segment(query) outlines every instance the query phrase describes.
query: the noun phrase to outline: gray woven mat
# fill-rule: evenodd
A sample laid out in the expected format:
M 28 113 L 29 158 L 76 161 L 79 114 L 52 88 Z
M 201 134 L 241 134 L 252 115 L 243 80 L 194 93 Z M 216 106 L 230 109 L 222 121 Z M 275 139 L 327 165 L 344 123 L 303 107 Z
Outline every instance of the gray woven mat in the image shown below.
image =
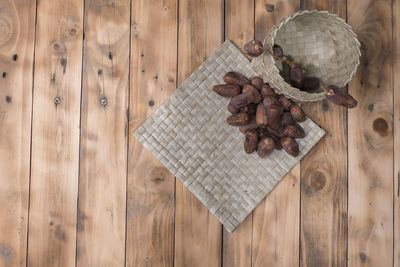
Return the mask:
M 309 119 L 301 124 L 307 134 L 305 138 L 298 140 L 301 152 L 299 156 L 294 159 L 283 151 L 275 151 L 267 157 L 261 160 L 256 153 L 250 155 L 246 154 L 243 148 L 244 136 L 238 130 L 226 123 L 226 118 L 230 115 L 227 109 L 229 99 L 218 96 L 212 90 L 213 85 L 223 83 L 222 75 L 231 70 L 238 71 L 249 77 L 256 75 L 250 67 L 249 60 L 229 41 L 225 41 L 222 46 L 185 80 L 158 110 L 142 125 L 138 128 L 134 134 L 141 143 L 207 207 L 218 218 L 228 231 L 232 232 L 290 170 L 321 138 L 326 133 Z

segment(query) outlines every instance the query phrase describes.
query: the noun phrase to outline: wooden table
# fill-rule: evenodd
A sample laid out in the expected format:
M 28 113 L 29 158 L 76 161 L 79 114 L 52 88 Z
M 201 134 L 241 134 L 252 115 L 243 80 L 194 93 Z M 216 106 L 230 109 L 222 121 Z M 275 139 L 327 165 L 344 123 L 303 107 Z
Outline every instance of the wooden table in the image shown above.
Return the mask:
M 26 266 L 34 267 L 63 266 L 211 266 L 400 266 L 400 77 L 400 0 L 131 0 L 1 0 L 0 5 L 0 266 Z M 239 46 L 254 38 L 262 40 L 272 25 L 281 18 L 301 9 L 315 9 L 328 10 L 347 20 L 357 33 L 362 44 L 361 66 L 347 89 L 359 102 L 357 109 L 347 110 L 324 101 L 304 105 L 306 113 L 329 133 L 278 185 L 233 234 L 228 234 L 214 216 L 133 137 L 132 132 L 161 105 L 181 82 L 207 58 L 227 38 Z

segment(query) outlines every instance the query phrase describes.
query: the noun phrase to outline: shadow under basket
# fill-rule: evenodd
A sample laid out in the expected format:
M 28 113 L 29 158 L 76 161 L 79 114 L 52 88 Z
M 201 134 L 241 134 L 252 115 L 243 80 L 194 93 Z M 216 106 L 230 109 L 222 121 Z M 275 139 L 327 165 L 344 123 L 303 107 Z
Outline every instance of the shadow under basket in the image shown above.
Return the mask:
M 319 78 L 324 85 L 329 85 L 333 84 L 343 88 L 348 83 L 355 73 L 360 61 L 360 45 L 356 35 L 348 24 L 342 19 L 336 15 L 325 11 L 312 11 L 304 10 L 284 18 L 280 22 L 273 26 L 264 41 L 264 53 L 260 56 L 253 59 L 252 64 L 253 69 L 267 82 L 280 93 L 298 102 L 307 102 L 318 101 L 326 98 L 322 88 L 314 92 L 306 92 L 292 86 L 284 80 L 280 73 L 282 69 L 282 65 L 274 60 L 272 49 L 273 45 L 276 44 L 282 47 L 285 54 L 291 56 L 307 70 L 305 76 L 314 76 Z

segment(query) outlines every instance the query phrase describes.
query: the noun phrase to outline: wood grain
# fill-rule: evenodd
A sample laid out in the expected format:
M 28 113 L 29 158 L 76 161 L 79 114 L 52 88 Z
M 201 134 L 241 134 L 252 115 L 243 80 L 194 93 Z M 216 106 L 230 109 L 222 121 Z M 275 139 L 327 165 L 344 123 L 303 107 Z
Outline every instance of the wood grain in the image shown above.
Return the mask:
M 86 0 L 84 19 L 85 23 L 84 60 L 82 95 L 81 129 L 80 168 L 77 231 L 77 266 L 123 266 L 125 262 L 126 181 L 127 153 L 127 123 L 129 62 L 130 12 L 130 0 L 118 0 L 111 2 L 106 2 L 99 0 Z
M 214 215 L 178 180 L 176 180 L 176 203 L 175 226 L 175 251 L 174 258 L 175 266 L 221 266 L 222 226 Z M 223 40 L 223 28 L 224 14 L 223 7 L 224 5 L 222 0 L 181 0 L 179 3 L 179 25 L 178 56 L 178 84 L 180 84 L 196 69 L 219 47 Z
M 174 191 L 175 185 L 174 178 L 160 162 L 133 137 L 133 131 L 149 117 L 168 97 L 176 89 L 177 61 L 177 25 L 178 21 L 177 12 L 177 0 L 154 1 L 140 0 L 132 0 L 131 35 L 131 55 L 129 129 L 128 185 L 126 266 L 173 266 L 174 236 Z
M 81 88 L 82 48 L 82 26 L 83 2 L 76 0 L 43 0 L 38 3 L 37 12 L 37 23 L 33 109 L 30 209 L 28 258 L 28 266 L 71 266 L 75 264 L 77 200 L 78 192 L 79 142 L 80 106 Z
M 243 50 L 244 44 L 254 39 L 254 0 L 227 0 L 225 3 L 225 38 L 232 41 L 239 48 Z M 229 267 L 242 266 L 251 266 L 252 238 L 252 212 L 247 217 L 233 233 L 229 233 L 225 230 L 223 230 L 223 251 L 222 260 L 223 266 Z
M 329 133 L 309 152 L 301 162 L 301 251 L 300 266 L 346 266 L 347 236 L 347 144 L 346 131 L 347 113 L 345 109 L 325 100 L 317 103 L 308 103 L 303 106 L 307 115 Z M 346 0 L 329 1 L 325 0 L 306 0 L 305 9 L 312 9 L 327 10 L 346 19 Z
M 349 86 L 349 91 L 359 102 L 358 108 L 349 111 L 349 127 L 348 131 L 349 147 L 349 215 L 348 266 L 392 266 L 393 262 L 393 138 L 392 126 L 393 106 L 392 36 L 391 1 L 361 1 L 348 0 L 348 12 L 349 22 L 353 27 L 361 43 L 362 56 L 359 69 Z
M 400 78 L 398 74 L 400 70 L 400 0 L 393 0 L 392 6 L 393 40 L 393 75 L 393 89 L 394 87 L 393 96 L 393 125 L 394 147 L 394 181 L 393 185 L 394 205 L 394 223 L 393 227 L 394 231 L 393 236 L 394 240 L 393 244 L 394 258 L 393 267 L 400 267 Z
M 0 125 L 1 132 L 0 137 L 0 201 L 1 205 L 0 214 L 0 266 L 25 266 L 26 261 L 29 185 L 30 159 L 30 141 L 31 127 L 33 60 L 34 50 L 35 20 L 36 2 L 31 0 L 7 0 L 0 2 Z
M 300 193 L 300 164 L 297 164 L 291 171 L 269 194 L 264 201 L 259 204 L 253 212 L 253 241 L 252 266 L 298 266 L 299 262 L 299 212 L 300 203 L 299 199 Z M 255 21 L 255 30 L 256 39 L 263 40 L 271 27 L 282 18 L 293 13 L 299 6 L 299 1 L 296 0 L 286 1 L 273 0 L 275 1 L 256 0 Z

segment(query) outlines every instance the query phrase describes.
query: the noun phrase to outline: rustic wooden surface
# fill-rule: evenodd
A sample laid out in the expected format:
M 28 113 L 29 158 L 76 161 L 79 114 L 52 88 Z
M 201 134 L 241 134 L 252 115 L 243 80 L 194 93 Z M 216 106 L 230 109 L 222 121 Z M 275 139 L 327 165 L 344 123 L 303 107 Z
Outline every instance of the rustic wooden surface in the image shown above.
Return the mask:
M 325 129 L 329 129 L 327 134 L 304 158 L 301 162 L 301 177 L 300 238 L 300 266 L 346 266 L 347 238 L 347 136 L 346 130 L 347 110 L 326 100 L 315 103 L 308 103 L 304 105 L 305 112 L 318 124 Z M 327 10 L 338 15 L 346 20 L 346 0 L 306 0 L 302 5 L 302 9 L 318 9 Z
M 386 266 L 400 267 L 400 125 L 400 38 L 400 0 L 394 0 L 133 0 L 2 0 L 0 7 L 0 266 L 138 266 L 226 266 Z M 358 35 L 362 45 L 361 65 L 347 90 L 359 100 L 359 107 L 348 111 L 324 101 L 304 105 L 307 114 L 329 133 L 277 186 L 246 219 L 232 235 L 226 232 L 216 218 L 132 136 L 133 131 L 161 105 L 181 82 L 207 58 L 227 38 L 240 47 L 252 38 L 262 39 L 273 24 L 283 17 L 301 9 L 327 10 L 347 20 Z

